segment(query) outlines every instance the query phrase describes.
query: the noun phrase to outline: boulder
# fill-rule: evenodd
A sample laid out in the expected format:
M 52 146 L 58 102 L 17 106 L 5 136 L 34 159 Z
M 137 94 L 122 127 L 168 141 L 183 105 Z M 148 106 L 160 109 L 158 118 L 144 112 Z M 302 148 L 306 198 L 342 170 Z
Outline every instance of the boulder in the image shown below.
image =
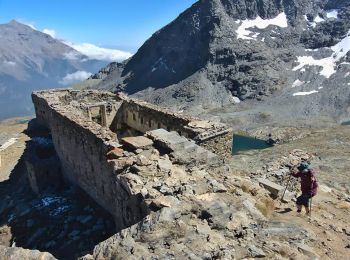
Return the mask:
M 157 166 L 160 171 L 163 172 L 167 173 L 171 171 L 173 166 L 171 161 L 167 158 L 165 159 L 158 159 L 158 161 Z
M 211 187 L 214 193 L 227 192 L 227 188 L 221 183 L 217 182 L 219 181 L 214 180 L 210 180 L 209 183 L 209 184 Z
M 312 248 L 305 244 L 299 243 L 298 245 L 297 243 L 298 250 L 304 254 L 310 257 L 310 259 L 319 259 L 319 257 L 314 251 Z
M 256 258 L 265 257 L 266 255 L 262 249 L 255 247 L 257 246 L 252 245 L 250 246 L 249 246 L 248 250 L 251 256 L 251 257 Z
M 138 155 L 136 159 L 136 164 L 139 166 L 147 166 L 153 163 L 143 155 Z
M 141 149 L 152 146 L 153 145 L 153 141 L 150 139 L 144 136 L 139 136 L 135 137 L 128 137 L 122 138 L 122 143 L 129 147 L 130 147 L 136 150 L 139 149 Z
M 267 190 L 274 196 L 277 197 L 283 192 L 284 188 L 284 187 L 271 181 L 267 179 L 259 178 L 258 181 L 260 185 L 261 185 Z
M 150 205 L 152 208 L 159 209 L 166 207 L 172 207 L 179 204 L 180 202 L 178 199 L 172 196 L 161 196 L 152 201 Z
M 117 159 L 124 156 L 124 152 L 123 149 L 119 148 L 113 148 L 112 150 L 107 153 L 107 158 L 110 160 Z
M 7 247 L 0 245 L 0 259 L 5 260 L 12 260 L 16 259 L 27 260 L 38 260 L 36 259 L 45 260 L 56 260 L 55 256 L 54 258 L 50 253 L 45 252 L 41 252 L 37 250 L 30 250 L 17 247 Z

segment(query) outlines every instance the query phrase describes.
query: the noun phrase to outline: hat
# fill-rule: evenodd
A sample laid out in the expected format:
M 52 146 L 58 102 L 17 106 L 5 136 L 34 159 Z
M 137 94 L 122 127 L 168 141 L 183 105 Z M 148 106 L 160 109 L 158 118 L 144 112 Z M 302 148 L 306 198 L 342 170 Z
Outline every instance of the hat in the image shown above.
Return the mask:
M 297 168 L 301 171 L 303 171 L 309 169 L 309 165 L 310 166 L 308 162 L 304 161 L 302 162 L 301 162 L 300 166 Z

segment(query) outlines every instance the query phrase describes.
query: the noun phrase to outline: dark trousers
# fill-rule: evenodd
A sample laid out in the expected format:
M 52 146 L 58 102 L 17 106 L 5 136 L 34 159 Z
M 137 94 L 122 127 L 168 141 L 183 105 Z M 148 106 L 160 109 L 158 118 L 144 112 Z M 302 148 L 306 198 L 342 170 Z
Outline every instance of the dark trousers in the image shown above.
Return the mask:
M 297 198 L 296 204 L 298 205 L 302 205 L 306 207 L 309 207 L 309 202 L 311 197 L 312 196 L 307 194 L 303 194 Z

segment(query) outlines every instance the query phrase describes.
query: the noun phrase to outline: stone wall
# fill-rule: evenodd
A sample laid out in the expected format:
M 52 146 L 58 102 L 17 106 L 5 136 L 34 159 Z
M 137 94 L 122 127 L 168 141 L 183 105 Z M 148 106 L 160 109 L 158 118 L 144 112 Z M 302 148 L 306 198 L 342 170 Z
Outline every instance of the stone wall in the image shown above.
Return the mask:
M 222 158 L 229 159 L 232 155 L 233 135 L 233 131 L 228 131 L 227 133 L 216 137 L 211 139 L 205 140 L 204 142 L 200 143 L 201 146 L 210 151 L 216 154 L 221 156 Z
M 74 108 L 67 105 L 62 106 L 59 100 L 62 96 L 69 93 L 65 91 L 58 91 L 52 96 L 52 92 L 39 92 L 33 93 L 32 97 L 36 112 L 37 118 L 39 122 L 45 125 L 51 130 L 52 138 L 57 154 L 60 159 L 62 166 L 62 172 L 66 180 L 79 186 L 97 202 L 114 216 L 117 230 L 131 225 L 133 221 L 138 220 L 145 216 L 133 216 L 129 201 L 134 199 L 134 194 L 125 187 L 117 175 L 118 165 L 108 161 L 106 155 L 114 146 L 118 146 L 116 134 L 92 121 L 85 117 Z
M 176 131 L 181 135 L 189 138 L 193 138 L 197 135 L 194 131 L 186 127 L 190 121 L 184 117 L 180 117 L 173 113 L 167 112 L 166 110 L 162 110 L 149 104 L 144 103 L 140 101 L 138 102 L 132 99 L 128 99 L 123 102 L 121 109 L 121 119 L 127 126 L 140 132 L 145 133 L 149 131 L 162 128 L 168 131 Z
M 174 131 L 183 136 L 204 143 L 224 135 L 230 130 L 224 125 L 200 120 L 170 112 L 156 106 L 121 95 L 93 90 L 83 91 L 77 91 L 69 90 L 53 90 L 34 92 L 32 96 L 38 121 L 50 129 L 54 146 L 61 163 L 62 173 L 65 179 L 71 183 L 79 186 L 97 202 L 114 216 L 117 229 L 127 227 L 139 221 L 149 213 L 141 194 L 134 189 L 125 175 L 121 174 L 128 165 L 135 170 L 138 166 L 133 168 L 129 164 L 133 165 L 135 160 L 141 162 L 145 159 L 135 158 L 135 154 L 117 150 L 123 146 L 118 141 L 119 130 L 123 125 L 128 127 L 131 131 L 145 133 L 151 130 L 163 128 L 169 131 Z M 186 153 L 180 152 L 173 155 L 183 160 L 192 159 L 196 161 L 195 154 L 191 149 L 198 149 L 198 156 L 206 161 L 211 161 L 215 157 L 206 151 L 195 146 L 190 142 L 183 148 Z M 107 157 L 111 151 L 115 153 L 113 158 Z M 97 123 L 92 118 L 100 118 Z
M 120 124 L 121 121 L 129 127 L 142 133 L 145 133 L 157 129 L 164 129 L 168 131 L 175 131 L 184 137 L 192 139 L 199 143 L 227 134 L 230 130 L 226 125 L 202 120 L 178 113 L 172 112 L 166 109 L 135 99 L 129 98 L 124 95 L 118 95 L 118 99 L 122 101 L 122 104 L 118 112 L 117 120 L 114 120 L 114 124 Z M 112 124 L 111 128 L 115 129 L 119 128 Z
M 35 156 L 31 156 L 34 154 L 30 154 L 30 158 L 26 158 L 26 168 L 28 173 L 29 183 L 32 189 L 36 194 L 40 194 L 41 192 L 45 190 L 49 187 L 58 187 L 62 184 L 61 181 L 61 169 L 59 159 L 55 156 L 49 157 L 51 158 L 40 159 Z

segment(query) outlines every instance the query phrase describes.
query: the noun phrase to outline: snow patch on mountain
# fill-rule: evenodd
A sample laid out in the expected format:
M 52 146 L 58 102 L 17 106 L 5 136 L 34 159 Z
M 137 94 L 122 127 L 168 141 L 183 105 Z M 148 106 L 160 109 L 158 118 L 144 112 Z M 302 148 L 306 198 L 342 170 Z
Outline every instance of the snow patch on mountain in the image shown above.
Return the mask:
M 338 19 L 338 10 L 334 9 L 332 10 L 331 10 L 327 12 L 326 13 L 327 18 L 333 18 Z
M 313 91 L 305 92 L 297 92 L 292 95 L 295 96 L 301 96 L 310 95 L 315 93 L 319 93 L 318 92 L 317 90 L 311 90 Z
M 264 29 L 271 25 L 274 25 L 279 27 L 284 28 L 288 27 L 288 22 L 286 14 L 283 12 L 274 18 L 270 19 L 263 19 L 259 16 L 253 20 L 243 20 L 240 25 L 236 31 L 237 35 L 237 38 L 240 39 L 250 40 L 257 37 L 256 33 L 253 38 L 253 36 L 249 36 L 252 32 L 247 29 L 251 28 L 255 27 L 259 29 Z
M 298 56 L 297 58 L 299 65 L 293 68 L 293 71 L 297 71 L 305 66 L 318 66 L 322 67 L 322 69 L 319 74 L 325 77 L 328 78 L 336 72 L 336 70 L 334 68 L 335 65 L 332 57 L 322 59 L 318 60 L 315 59 L 311 56 Z
M 331 48 L 335 53 L 334 59 L 337 61 L 338 61 L 346 55 L 350 50 L 350 30 L 349 30 L 345 38 L 340 41 L 339 43 L 332 47 Z
M 302 81 L 301 81 L 298 79 L 295 81 L 294 82 L 292 85 L 292 88 L 301 86 L 302 85 L 306 82 Z
M 299 65 L 293 68 L 293 71 L 297 71 L 305 66 L 318 66 L 322 67 L 322 70 L 320 71 L 320 75 L 322 75 L 327 78 L 328 78 L 333 75 L 336 71 L 336 62 L 337 62 L 345 56 L 350 50 L 350 29 L 349 31 L 344 39 L 343 39 L 338 43 L 330 48 L 334 53 L 331 57 L 316 60 L 311 56 L 298 56 L 297 58 Z

